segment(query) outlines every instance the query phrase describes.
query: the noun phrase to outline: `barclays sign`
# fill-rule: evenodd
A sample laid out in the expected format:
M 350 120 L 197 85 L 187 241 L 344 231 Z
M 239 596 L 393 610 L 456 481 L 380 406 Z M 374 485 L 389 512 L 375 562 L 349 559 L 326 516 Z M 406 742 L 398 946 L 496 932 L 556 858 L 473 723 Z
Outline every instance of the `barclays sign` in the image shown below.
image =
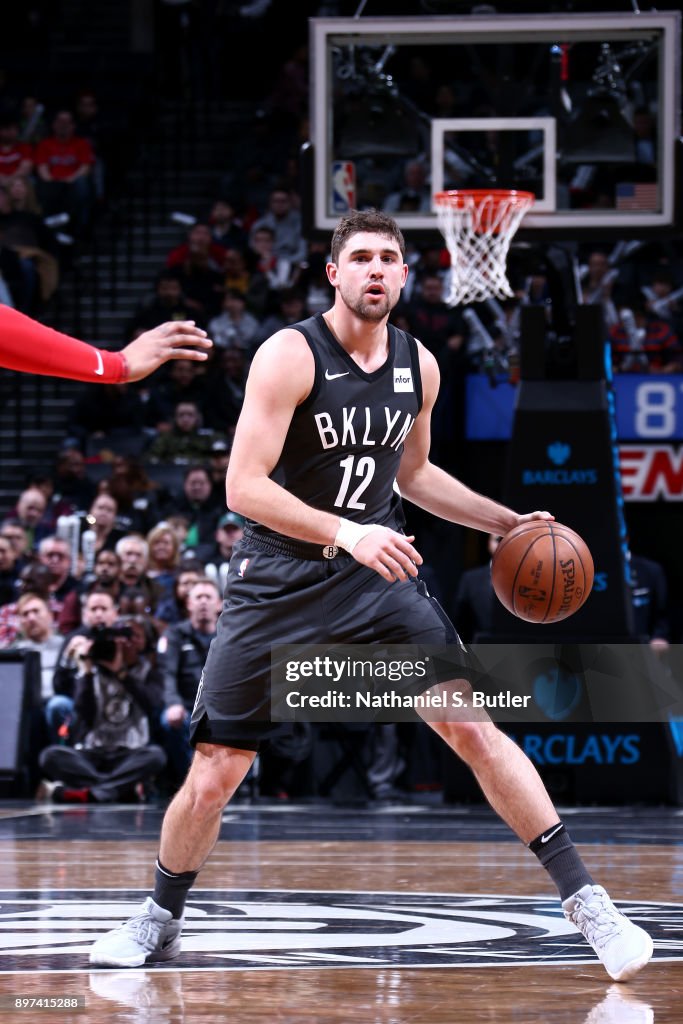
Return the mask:
M 593 485 L 598 483 L 598 469 L 590 468 L 573 469 L 564 467 L 571 457 L 571 446 L 563 441 L 555 441 L 546 447 L 546 455 L 555 468 L 533 469 L 526 469 L 522 471 L 522 482 L 524 486 L 539 485 Z

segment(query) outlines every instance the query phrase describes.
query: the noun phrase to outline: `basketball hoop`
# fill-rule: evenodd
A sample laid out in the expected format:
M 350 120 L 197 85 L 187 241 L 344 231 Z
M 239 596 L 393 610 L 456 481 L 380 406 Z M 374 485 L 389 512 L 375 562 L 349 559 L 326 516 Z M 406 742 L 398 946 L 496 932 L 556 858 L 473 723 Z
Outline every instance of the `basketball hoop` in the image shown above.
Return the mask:
M 525 191 L 493 189 L 443 191 L 434 194 L 434 204 L 440 229 L 443 234 L 451 259 L 450 292 L 445 298 L 449 305 L 475 303 L 491 297 L 500 298 L 511 297 L 513 293 L 506 276 L 506 259 L 511 241 L 523 217 L 535 200 L 534 194 Z

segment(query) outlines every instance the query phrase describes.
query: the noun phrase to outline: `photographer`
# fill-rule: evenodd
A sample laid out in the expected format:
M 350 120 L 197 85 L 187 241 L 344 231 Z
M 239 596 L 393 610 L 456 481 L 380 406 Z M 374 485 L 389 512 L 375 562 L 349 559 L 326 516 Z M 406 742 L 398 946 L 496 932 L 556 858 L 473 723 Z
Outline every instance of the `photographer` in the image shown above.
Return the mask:
M 75 692 L 76 682 L 81 666 L 81 659 L 88 653 L 95 630 L 113 626 L 119 614 L 118 608 L 111 593 L 95 584 L 85 595 L 79 595 L 82 625 L 67 635 L 64 639 L 58 655 L 52 683 L 55 694 L 61 697 L 62 720 L 59 725 L 65 723 L 67 735 L 69 723 L 73 717 L 73 699 Z
M 153 664 L 150 655 L 155 643 L 148 623 L 137 617 L 117 619 L 114 625 L 92 630 L 92 637 L 78 645 L 77 657 L 79 665 L 74 698 L 75 722 L 71 738 L 74 746 L 50 746 L 41 753 L 40 764 L 49 781 L 42 786 L 42 794 L 56 802 L 115 802 L 138 797 L 141 785 L 165 768 L 166 758 L 162 749 L 149 743 L 150 730 L 149 719 L 162 705 L 163 683 L 161 673 Z

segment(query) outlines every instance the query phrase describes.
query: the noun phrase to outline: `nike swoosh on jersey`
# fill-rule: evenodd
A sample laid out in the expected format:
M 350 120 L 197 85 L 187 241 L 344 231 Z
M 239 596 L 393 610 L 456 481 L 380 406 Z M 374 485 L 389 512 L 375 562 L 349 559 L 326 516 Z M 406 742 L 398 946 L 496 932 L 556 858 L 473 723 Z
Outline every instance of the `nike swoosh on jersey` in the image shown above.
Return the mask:
M 541 843 L 543 844 L 547 842 L 556 834 L 563 828 L 562 823 L 549 833 L 550 834 L 545 835 L 545 834 L 541 836 Z
M 104 368 L 101 353 L 96 348 L 95 352 L 98 366 L 93 372 L 97 375 L 104 375 Z
M 332 374 L 326 368 L 325 375 L 325 379 L 330 381 L 347 375 L 351 372 L 349 371 Z

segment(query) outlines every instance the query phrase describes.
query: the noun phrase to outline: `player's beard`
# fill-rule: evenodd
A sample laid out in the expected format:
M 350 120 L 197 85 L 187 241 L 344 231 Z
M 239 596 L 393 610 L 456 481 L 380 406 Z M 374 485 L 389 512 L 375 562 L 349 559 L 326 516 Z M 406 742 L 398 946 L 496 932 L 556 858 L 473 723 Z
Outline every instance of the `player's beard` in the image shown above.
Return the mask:
M 367 301 L 365 291 L 357 295 L 348 292 L 344 288 L 340 288 L 340 294 L 346 306 L 361 319 L 370 322 L 378 322 L 385 318 L 391 311 L 395 302 L 386 287 L 381 301 Z

